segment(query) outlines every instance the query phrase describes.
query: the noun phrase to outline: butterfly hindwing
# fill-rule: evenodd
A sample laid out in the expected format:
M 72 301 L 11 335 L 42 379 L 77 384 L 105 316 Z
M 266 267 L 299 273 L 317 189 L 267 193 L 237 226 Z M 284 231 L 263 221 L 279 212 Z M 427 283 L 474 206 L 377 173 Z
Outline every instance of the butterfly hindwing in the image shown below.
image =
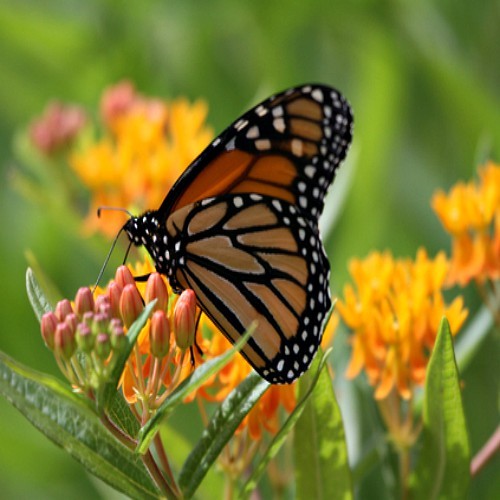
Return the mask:
M 219 327 L 230 341 L 234 342 L 257 320 L 257 327 L 242 353 L 262 376 L 274 383 L 291 382 L 307 369 L 321 340 L 324 319 L 331 305 L 329 293 L 329 266 L 316 228 L 306 216 L 292 204 L 256 194 L 240 194 L 223 196 L 197 202 L 171 214 L 167 222 L 167 232 L 176 250 L 170 259 L 175 281 L 180 288 L 194 289 L 200 307 Z

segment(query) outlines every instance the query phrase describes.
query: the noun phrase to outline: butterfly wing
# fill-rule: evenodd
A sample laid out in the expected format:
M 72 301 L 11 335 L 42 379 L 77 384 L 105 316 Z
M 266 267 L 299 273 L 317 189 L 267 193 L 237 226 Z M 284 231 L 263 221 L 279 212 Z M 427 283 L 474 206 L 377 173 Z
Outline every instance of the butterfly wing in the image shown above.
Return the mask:
M 257 320 L 257 327 L 242 352 L 251 365 L 265 378 L 273 383 L 291 383 L 307 369 L 320 343 L 325 317 L 331 306 L 329 291 L 329 266 L 316 226 L 292 204 L 275 198 L 254 194 L 229 194 L 188 205 L 170 215 L 167 221 L 167 232 L 175 250 L 170 260 L 174 270 L 174 279 L 181 288 L 194 290 L 201 308 L 233 343 Z
M 314 220 L 318 219 L 323 207 L 324 196 L 333 179 L 336 168 L 344 157 L 351 140 L 352 115 L 349 105 L 343 96 L 333 88 L 323 85 L 309 84 L 287 90 L 267 99 L 243 115 L 214 140 L 187 169 L 178 180 L 165 199 L 158 212 L 166 220 L 169 214 L 188 204 L 208 198 L 225 194 L 256 193 L 285 201 L 302 209 Z

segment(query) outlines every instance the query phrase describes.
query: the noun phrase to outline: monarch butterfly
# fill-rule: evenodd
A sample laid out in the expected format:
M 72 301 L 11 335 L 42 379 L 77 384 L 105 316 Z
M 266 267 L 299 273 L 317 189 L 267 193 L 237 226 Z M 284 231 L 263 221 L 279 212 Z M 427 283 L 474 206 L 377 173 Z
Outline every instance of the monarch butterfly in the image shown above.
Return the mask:
M 318 222 L 324 203 L 324 197 L 339 164 L 345 156 L 351 140 L 352 114 L 349 104 L 337 90 L 324 85 L 309 84 L 286 90 L 267 99 L 244 114 L 224 131 L 193 161 L 176 182 L 158 209 L 129 219 L 123 227 L 132 244 L 144 245 L 154 260 L 157 271 L 166 274 L 175 293 L 190 288 L 195 291 L 198 305 L 233 344 L 256 319 L 257 327 L 241 353 L 258 373 L 271 383 L 291 383 L 308 368 L 320 343 L 326 316 L 331 306 L 329 286 L 329 265 L 319 233 Z

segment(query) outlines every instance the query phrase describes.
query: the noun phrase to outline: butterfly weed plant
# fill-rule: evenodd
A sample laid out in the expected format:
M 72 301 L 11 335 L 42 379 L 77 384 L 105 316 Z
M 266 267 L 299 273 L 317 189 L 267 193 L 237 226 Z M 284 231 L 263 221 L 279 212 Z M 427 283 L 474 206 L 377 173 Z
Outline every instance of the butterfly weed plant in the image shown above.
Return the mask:
M 363 446 L 356 463 L 349 463 L 343 422 L 333 389 L 332 371 L 321 351 L 305 374 L 292 384 L 271 384 L 257 375 L 240 353 L 259 326 L 254 322 L 232 347 L 209 318 L 198 309 L 195 292 L 187 287 L 180 295 L 173 292 L 167 277 L 159 273 L 141 250 L 128 257 L 131 263 L 118 268 L 109 284 L 93 289 L 83 285 L 72 299 L 55 298 L 42 271 L 27 270 L 27 292 L 41 326 L 41 341 L 51 352 L 67 382 L 36 372 L 1 353 L 1 393 L 38 429 L 104 482 L 133 498 L 178 498 L 222 496 L 226 498 L 249 497 L 256 489 L 266 496 L 292 493 L 299 498 L 352 498 L 364 475 L 387 460 L 379 452 L 380 442 Z M 364 259 L 355 258 L 348 264 L 352 282 L 346 284 L 324 332 L 322 345 L 327 351 L 340 320 L 347 330 L 352 353 L 346 376 L 350 380 L 363 374 L 386 431 L 379 439 L 387 442 L 397 460 L 389 463 L 396 479 L 393 494 L 401 498 L 464 498 L 469 484 L 490 459 L 490 451 L 471 461 L 466 420 L 453 341 L 469 315 L 461 296 L 448 300 L 443 291 L 453 284 L 475 282 L 497 328 L 499 324 L 498 281 L 500 270 L 500 167 L 492 162 L 479 170 L 479 182 L 460 183 L 447 194 L 438 190 L 431 204 L 453 239 L 450 259 L 442 252 L 431 258 L 422 246 L 414 259 L 396 259 L 389 251 L 372 253 Z M 52 103 L 17 145 L 30 175 L 16 174 L 13 184 L 40 204 L 82 220 L 81 200 L 88 198 L 88 212 L 82 227 L 82 239 L 97 231 L 109 238 L 123 225 L 122 213 L 109 211 L 99 220 L 95 214 L 98 206 L 114 206 L 136 211 L 158 206 L 181 172 L 213 137 L 205 122 L 207 107 L 201 100 L 193 105 L 182 99 L 169 102 L 140 95 L 129 82 L 123 82 L 103 92 L 100 130 L 80 107 Z M 196 414 L 203 430 L 180 451 L 181 434 L 172 417 L 181 410 Z M 460 335 L 472 351 L 490 329 L 488 323 L 483 328 L 467 327 Z M 42 193 L 52 184 L 66 194 L 56 202 Z M 487 446 L 491 450 L 499 449 L 498 432 Z

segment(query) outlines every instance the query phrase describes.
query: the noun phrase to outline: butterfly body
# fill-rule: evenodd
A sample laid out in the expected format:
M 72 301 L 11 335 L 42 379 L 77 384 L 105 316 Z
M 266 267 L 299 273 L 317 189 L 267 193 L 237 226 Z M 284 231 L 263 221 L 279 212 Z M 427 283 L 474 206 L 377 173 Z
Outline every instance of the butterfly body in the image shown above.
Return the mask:
M 218 137 L 185 171 L 168 194 L 159 209 L 130 219 L 123 227 L 135 245 L 144 245 L 154 260 L 157 270 L 167 276 L 174 291 L 190 288 L 195 291 L 198 304 L 230 341 L 235 342 L 255 320 L 258 326 L 241 353 L 264 378 L 273 383 L 291 383 L 307 369 L 320 343 L 326 316 L 331 306 L 329 287 L 329 266 L 317 225 L 326 192 L 351 140 L 352 115 L 345 99 L 334 89 L 320 85 L 306 85 L 288 90 L 270 98 L 246 113 Z

